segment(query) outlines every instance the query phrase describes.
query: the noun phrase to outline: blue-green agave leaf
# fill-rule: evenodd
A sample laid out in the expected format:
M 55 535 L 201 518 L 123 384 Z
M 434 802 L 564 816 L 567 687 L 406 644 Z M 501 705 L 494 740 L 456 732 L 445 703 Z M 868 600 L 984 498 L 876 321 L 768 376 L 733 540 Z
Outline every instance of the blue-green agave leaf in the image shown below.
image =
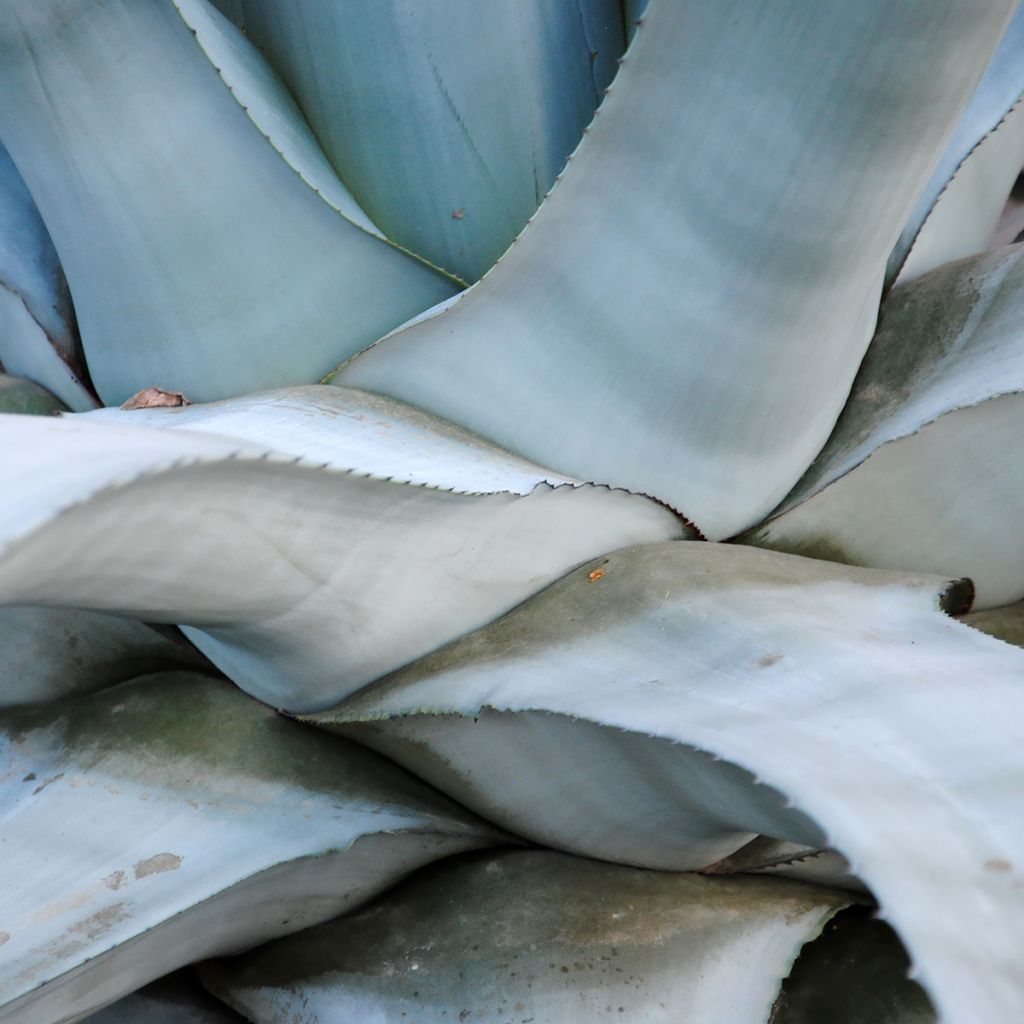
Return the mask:
M 8 152 L 0 142 L 0 360 L 9 372 L 30 378 L 55 393 L 70 407 L 80 411 L 96 407 L 96 400 L 81 382 L 81 360 L 69 290 L 53 244 L 32 198 Z
M 749 543 L 856 564 L 970 576 L 976 584 L 978 608 L 1006 605 L 1024 597 L 1024 551 L 1018 543 L 1019 524 L 1024 513 L 1023 463 L 1007 440 L 1019 434 L 1024 416 L 1024 244 L 948 264 L 893 290 L 885 302 L 879 327 L 833 435 L 808 472 L 770 520 L 743 537 Z
M 471 0 L 380 0 L 354 4 L 341 0 L 240 0 L 223 5 L 267 57 L 293 92 L 340 177 L 387 236 L 468 281 L 477 280 L 497 261 L 537 208 L 576 145 L 612 79 L 625 44 L 621 0 L 517 0 L 513 3 L 478 3 Z
M 1024 769 L 1024 654 L 942 614 L 966 611 L 971 592 L 968 582 L 848 567 L 734 545 L 676 543 L 620 551 L 580 568 L 499 620 L 371 686 L 313 721 L 380 750 L 487 818 L 530 839 L 581 854 L 662 869 L 700 868 L 741 847 L 758 833 L 813 847 L 838 849 L 881 902 L 885 916 L 904 940 L 926 987 L 947 1024 L 1019 1019 L 1024 1013 L 1019 951 L 1024 941 L 1024 888 L 1020 884 L 1024 820 L 1016 780 Z
M 782 499 L 827 440 L 872 334 L 886 259 L 1008 19 L 1013 2 L 878 0 L 808 4 L 802 0 L 699 0 L 651 5 L 595 121 L 535 219 L 487 278 L 437 315 L 386 338 L 341 369 L 338 381 L 408 400 L 561 472 L 654 495 L 682 511 L 711 539 L 729 536 L 760 521 Z
M 887 287 L 897 280 L 908 281 L 940 264 L 984 250 L 997 224 L 1005 201 L 1024 161 L 1024 114 L 1013 110 L 1024 93 L 1024 8 L 1018 8 L 890 257 L 886 278 Z
M 94 422 L 87 416 L 61 418 L 0 417 L 0 478 L 9 481 L 0 514 L 0 603 L 74 607 L 187 626 L 190 640 L 241 687 L 277 707 L 308 711 L 330 705 L 365 683 L 495 618 L 584 561 L 621 546 L 688 536 L 686 525 L 672 512 L 645 497 L 561 479 L 398 402 L 332 387 L 239 400 L 208 412 L 193 408 L 104 413 L 118 422 Z M 130 425 L 135 416 L 150 425 L 160 417 L 193 430 Z M 229 429 L 234 436 L 204 433 L 201 427 Z
M 151 984 L 86 1018 L 82 1024 L 244 1024 L 243 1019 L 223 1004 L 212 998 L 188 972 L 177 972 Z
M 692 1024 L 768 1024 L 782 983 L 804 947 L 852 897 L 834 890 L 763 879 L 707 879 L 695 875 L 647 872 L 539 850 L 456 858 L 426 869 L 359 912 L 232 960 L 202 966 L 203 983 L 256 1024 L 291 1024 L 295 1021 L 415 1021 L 420 1024 L 483 1020 L 583 1024 L 612 1019 L 627 1024 L 677 1020 Z
M 454 282 L 384 240 L 333 173 L 292 98 L 249 42 L 205 0 L 11 0 L 0 17 L 0 132 L 37 200 L 70 282 L 92 378 L 105 401 L 114 405 L 147 385 L 182 391 L 196 401 L 282 384 L 310 382 L 390 328 L 453 293 Z
M 74 1021 L 179 966 L 215 954 L 236 952 L 324 921 L 371 897 L 410 871 L 442 856 L 495 843 L 497 833 L 370 751 L 315 734 L 246 696 L 228 683 L 185 673 L 146 677 L 96 694 L 0 714 L 0 822 L 0 870 L 7 881 L 0 904 L 0 1005 L 5 1024 Z

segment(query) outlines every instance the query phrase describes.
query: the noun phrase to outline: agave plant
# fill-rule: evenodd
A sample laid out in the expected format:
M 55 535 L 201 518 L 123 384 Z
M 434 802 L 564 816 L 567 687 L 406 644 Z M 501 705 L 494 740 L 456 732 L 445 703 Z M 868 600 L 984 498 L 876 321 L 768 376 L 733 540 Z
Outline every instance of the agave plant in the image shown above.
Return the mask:
M 8 0 L 0 14 L 0 629 L 5 668 L 0 703 L 0 1020 L 14 1024 L 186 1024 L 444 1021 L 970 1024 L 1024 1019 L 1024 819 L 1017 790 L 1024 764 L 1024 559 L 1015 538 L 1024 507 L 1015 438 L 1024 413 L 1024 251 L 1010 194 L 1024 161 L 1024 17 L 1013 0 L 530 0 L 487 5 L 458 0 Z

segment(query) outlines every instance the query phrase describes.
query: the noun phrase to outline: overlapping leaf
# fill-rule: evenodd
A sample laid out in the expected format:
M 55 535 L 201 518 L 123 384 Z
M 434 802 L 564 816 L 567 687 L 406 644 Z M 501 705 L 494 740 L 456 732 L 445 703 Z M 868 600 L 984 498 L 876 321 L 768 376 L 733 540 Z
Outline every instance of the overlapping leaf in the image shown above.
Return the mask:
M 1005 25 L 1013 3 L 948 0 L 925 7 L 915 0 L 829 4 L 700 0 L 651 6 L 593 126 L 533 222 L 488 277 L 445 310 L 380 342 L 342 369 L 338 380 L 408 400 L 561 472 L 655 495 L 681 510 L 712 539 L 728 536 L 756 523 L 782 499 L 828 438 L 872 334 L 886 259 Z
M 75 1019 L 194 959 L 240 950 L 329 919 L 379 892 L 409 871 L 438 857 L 495 842 L 494 832 L 394 766 L 364 749 L 317 735 L 250 699 L 229 684 L 196 675 L 168 673 L 150 676 L 93 695 L 0 714 L 3 767 L 0 771 L 0 871 L 8 882 L 0 910 L 0 1004 L 5 1022 L 24 1024 Z
M 347 390 L 316 388 L 229 403 L 212 410 L 191 408 L 96 414 L 116 421 L 0 417 L 0 473 L 9 494 L 0 511 L 0 602 L 74 607 L 123 614 L 146 621 L 180 623 L 201 651 L 245 689 L 277 707 L 305 710 L 328 706 L 365 683 L 492 619 L 590 557 L 628 544 L 687 536 L 685 526 L 674 514 L 643 496 L 565 481 L 402 404 Z M 230 431 L 234 438 L 199 431 L 128 426 L 135 418 Z M 279 453 L 266 454 L 272 437 Z
M 744 538 L 755 544 L 857 564 L 970 576 L 976 584 L 979 608 L 1008 604 L 1024 597 L 1024 552 L 1017 540 L 1024 504 L 1024 466 L 1011 443 L 1024 425 L 1024 248 L 1014 246 L 947 265 L 890 292 L 878 330 L 841 418 L 827 446 L 773 518 Z
M 460 858 L 429 868 L 360 912 L 234 960 L 204 967 L 204 983 L 257 1024 L 283 1024 L 297 1020 L 343 1021 L 408 1020 L 431 1024 L 454 1020 L 542 1021 L 546 1024 L 587 1024 L 608 1019 L 624 1023 L 683 1020 L 690 1024 L 795 1022 L 789 1015 L 773 1016 L 781 984 L 804 947 L 852 897 L 834 890 L 763 879 L 706 879 L 698 876 L 647 872 L 540 851 Z M 903 977 L 877 994 L 900 1007 L 914 999 Z M 819 1001 L 837 1008 L 858 979 L 853 973 L 834 994 L 818 993 Z M 900 967 L 898 946 L 885 952 Z M 903 1024 L 904 1018 L 893 1013 L 885 1024 Z
M 393 675 L 312 721 L 368 743 L 502 825 L 542 843 L 595 856 L 659 868 L 697 868 L 744 844 L 755 832 L 815 847 L 837 847 L 871 888 L 906 944 L 945 1021 L 1012 1020 L 1024 1012 L 1024 989 L 1017 952 L 1024 938 L 1024 899 L 1018 858 L 1024 835 L 1014 778 L 1024 767 L 1022 653 L 941 615 L 940 606 L 963 612 L 971 589 L 963 582 L 850 568 L 736 546 L 671 544 L 632 549 L 584 566 L 498 621 Z
M 234 0 L 220 5 L 268 57 L 293 92 L 337 171 L 361 204 L 388 237 L 470 282 L 482 276 L 499 258 L 536 209 L 583 133 L 613 76 L 625 43 L 621 0 L 518 0 L 514 3 L 483 4 L 454 0 L 383 0 L 357 4 L 328 0 Z
M 6 149 L 0 144 L 0 360 L 8 371 L 31 379 L 46 387 L 71 408 L 82 410 L 95 407 L 96 401 L 80 381 L 81 365 L 74 316 L 67 284 L 52 242 L 26 186 Z
M 203 0 L 74 0 L 13 0 L 0 20 L 0 132 L 39 205 L 70 282 L 92 379 L 106 402 L 120 402 L 142 387 L 153 385 L 184 391 L 195 401 L 317 379 L 338 361 L 454 291 L 454 283 L 384 240 L 337 179 L 289 94 L 243 36 Z
M 984 250 L 991 239 L 1008 195 L 1024 161 L 1024 113 L 1017 104 L 1024 92 L 1024 9 L 1017 10 L 950 140 L 891 256 L 887 270 L 887 286 L 897 280 L 905 283 L 939 265 Z

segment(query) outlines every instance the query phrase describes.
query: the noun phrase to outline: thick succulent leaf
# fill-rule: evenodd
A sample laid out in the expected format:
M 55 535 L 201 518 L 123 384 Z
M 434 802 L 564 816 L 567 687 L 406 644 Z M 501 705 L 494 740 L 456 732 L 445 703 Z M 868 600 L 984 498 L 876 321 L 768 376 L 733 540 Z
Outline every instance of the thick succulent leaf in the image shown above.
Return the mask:
M 326 920 L 380 891 L 411 870 L 438 857 L 495 842 L 496 833 L 375 754 L 302 728 L 224 682 L 186 673 L 154 675 L 95 694 L 40 707 L 8 710 L 0 718 L 2 753 L 0 872 L 9 880 L 0 907 L 0 1004 L 5 1024 L 77 1019 L 177 967 L 212 954 L 234 952 Z
M 74 315 L 67 284 L 55 249 L 37 208 L 9 153 L 0 142 L 0 359 L 10 372 L 28 377 L 58 394 L 69 407 L 79 410 L 93 408 L 97 402 L 79 380 L 80 367 Z
M 1020 886 L 1024 819 L 1015 780 L 1024 769 L 1024 655 L 939 613 L 966 610 L 971 587 L 942 579 L 853 568 L 732 545 L 660 544 L 619 552 L 581 568 L 494 623 L 368 688 L 314 721 L 377 748 L 504 827 L 546 844 L 599 857 L 666 869 L 702 867 L 743 845 L 757 833 L 842 852 L 882 903 L 948 1021 L 1013 1020 L 1024 1016 L 1024 991 L 1018 952 L 1024 939 L 1024 891 Z
M 244 1024 L 243 1019 L 203 990 L 190 973 L 180 972 L 162 979 L 85 1018 L 85 1024 Z
M 135 620 L 76 609 L 14 606 L 0 608 L 0 648 L 3 652 L 3 671 L 0 677 L 0 707 L 51 700 L 77 693 L 92 692 L 142 675 L 166 669 L 205 669 L 210 665 L 174 628 L 159 629 Z
M 890 256 L 885 283 L 909 280 L 943 263 L 984 249 L 995 228 L 1004 203 L 1024 161 L 1024 125 L 1019 110 L 1008 116 L 1024 92 L 1024 8 L 1017 9 L 979 84 Z
M 729 536 L 759 521 L 782 499 L 827 440 L 872 334 L 886 258 L 1001 32 L 1012 4 L 1005 2 L 894 0 L 808 4 L 799 0 L 697 0 L 651 6 L 593 126 L 535 219 L 487 278 L 442 312 L 383 340 L 340 370 L 339 381 L 408 400 L 561 472 L 654 495 L 686 513 L 709 538 Z
M 584 1024 L 607 1019 L 624 1022 L 684 1021 L 688 1024 L 767 1024 L 781 983 L 806 942 L 815 938 L 827 921 L 851 899 L 849 894 L 768 879 L 708 879 L 693 875 L 647 872 L 544 852 L 522 851 L 454 860 L 429 868 L 356 914 L 271 945 L 238 960 L 205 965 L 201 974 L 208 987 L 257 1024 L 289 1024 L 293 1021 L 411 1021 L 433 1024 L 454 1020 L 538 1021 L 547 1024 Z
M 625 42 L 621 0 L 518 0 L 514 3 L 482 4 L 467 0 L 378 0 L 372 3 L 345 3 L 340 0 L 242 0 L 225 6 L 272 63 L 293 92 L 342 179 L 387 236 L 468 281 L 477 280 L 497 261 L 537 208 L 576 145 L 614 75 Z
M 0 373 L 0 413 L 28 415 L 56 415 L 67 409 L 62 401 L 43 387 L 31 380 Z
M 239 415 L 224 426 L 244 435 L 244 409 L 251 409 L 255 437 L 280 432 L 287 453 L 317 457 L 314 465 L 247 442 L 192 430 L 163 430 L 75 418 L 0 417 L 0 478 L 9 482 L 0 514 L 0 603 L 74 607 L 186 625 L 189 638 L 240 686 L 275 706 L 305 711 L 330 705 L 357 687 L 500 615 L 586 559 L 625 545 L 687 536 L 685 525 L 670 511 L 644 497 L 588 485 L 551 485 L 546 471 L 481 445 L 473 438 L 397 403 L 323 387 L 316 397 L 241 401 Z M 199 422 L 201 412 L 169 409 L 117 414 L 124 420 Z M 408 452 L 409 475 L 399 476 L 395 450 Z
M 1024 598 L 1024 550 L 1016 541 L 1024 510 L 1024 465 L 1006 439 L 1020 433 L 1024 418 L 1024 246 L 1014 246 L 944 266 L 889 293 L 875 337 L 842 416 L 826 447 L 773 518 L 744 537 L 749 543 L 858 564 L 969 576 L 976 583 L 979 608 L 1005 604 Z
M 941 265 L 988 249 L 998 226 L 1010 192 L 1024 162 L 1024 104 L 1018 104 L 987 138 L 982 140 L 960 167 L 944 191 L 921 229 L 898 278 L 898 283 L 905 283 Z M 1024 68 L 1024 44 L 1017 58 L 1020 66 Z M 1024 87 L 1024 69 L 1020 76 Z
M 452 293 L 453 282 L 382 239 L 335 176 L 290 96 L 253 48 L 229 22 L 200 0 L 13 0 L 0 19 L 0 130 L 41 209 L 70 281 L 92 377 L 105 401 L 114 404 L 150 384 L 183 391 L 194 400 L 218 398 L 276 384 L 310 382 L 396 324 Z

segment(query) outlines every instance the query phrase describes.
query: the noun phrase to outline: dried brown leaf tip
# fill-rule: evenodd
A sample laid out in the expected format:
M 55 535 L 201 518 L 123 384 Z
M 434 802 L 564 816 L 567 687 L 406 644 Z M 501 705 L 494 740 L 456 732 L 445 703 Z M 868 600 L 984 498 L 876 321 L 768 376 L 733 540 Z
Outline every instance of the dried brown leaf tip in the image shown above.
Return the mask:
M 180 407 L 192 404 L 182 392 L 169 391 L 154 387 L 149 387 L 138 392 L 121 405 L 121 409 L 128 410 L 155 408 Z

